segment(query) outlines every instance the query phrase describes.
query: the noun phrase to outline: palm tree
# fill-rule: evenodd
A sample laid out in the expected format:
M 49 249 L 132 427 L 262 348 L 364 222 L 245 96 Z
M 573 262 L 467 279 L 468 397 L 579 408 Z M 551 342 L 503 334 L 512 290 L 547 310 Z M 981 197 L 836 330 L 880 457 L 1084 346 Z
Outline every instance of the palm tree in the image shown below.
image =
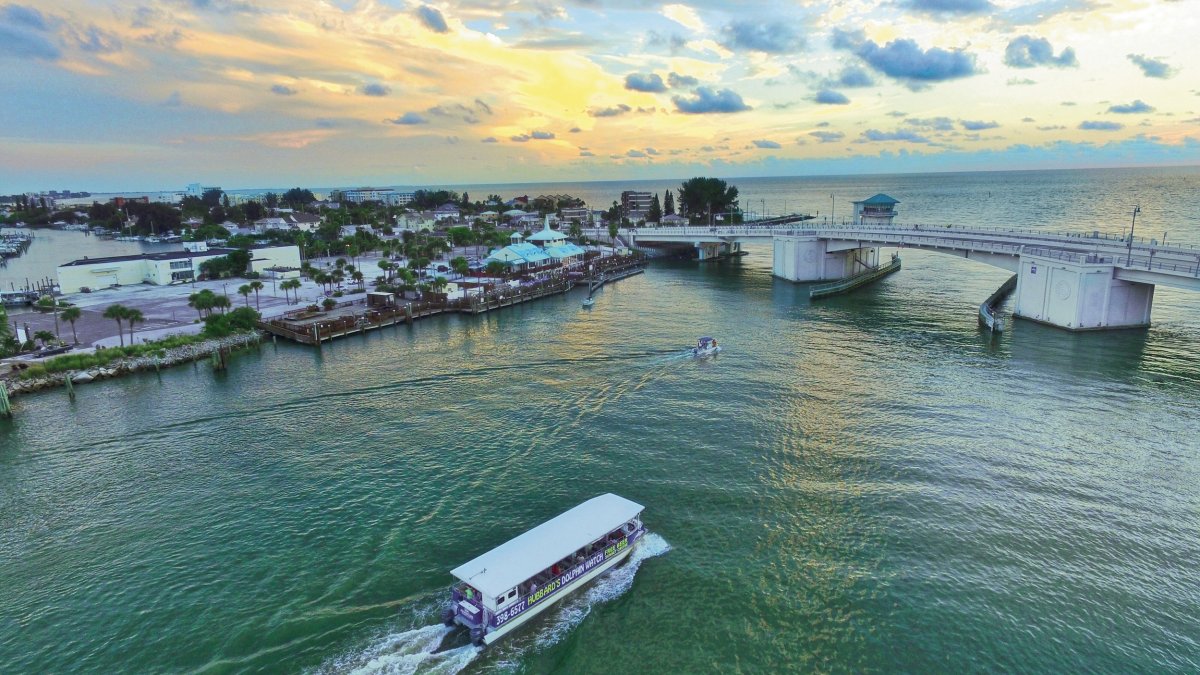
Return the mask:
M 450 261 L 451 266 L 454 271 L 464 278 L 469 270 L 469 264 L 465 257 L 461 256 L 457 256 Z
M 141 311 L 137 309 L 127 309 L 125 315 L 127 321 L 129 326 L 130 338 L 130 344 L 133 345 L 134 341 L 133 332 L 135 324 L 144 322 L 144 317 Z
M 203 319 L 205 309 L 211 313 L 212 306 L 211 299 L 214 294 L 210 291 L 206 289 L 188 296 L 188 305 L 194 308 L 198 313 L 199 318 Z
M 614 256 L 616 253 L 616 239 L 619 229 L 619 222 L 613 221 L 608 224 L 608 231 L 610 235 Z
M 255 294 L 256 298 L 256 310 L 260 310 L 259 299 L 259 292 L 264 289 L 264 285 L 261 281 L 255 280 L 249 284 L 253 290 Z
M 290 279 L 283 281 L 280 285 L 281 289 L 285 290 L 285 301 L 290 303 L 290 299 L 288 295 L 288 290 L 297 289 L 297 297 L 296 301 L 298 302 L 298 290 L 302 285 L 299 279 Z
M 238 288 L 237 292 L 242 295 L 243 295 L 246 307 L 250 306 L 249 305 L 248 297 L 253 291 L 249 284 L 243 284 Z
M 80 319 L 82 313 L 79 307 L 72 306 L 65 308 L 62 312 L 62 319 L 71 325 L 75 345 L 79 344 L 75 328 L 75 322 Z
M 365 291 L 365 279 L 362 271 L 354 270 L 351 275 L 352 279 L 359 284 L 360 290 Z
M 221 309 L 221 313 L 224 314 L 227 308 L 231 307 L 231 303 L 228 297 L 221 295 L 214 295 L 212 301 L 212 308 L 217 308 Z
M 45 348 L 49 346 L 50 342 L 54 341 L 56 338 L 55 334 L 47 330 L 39 330 L 34 333 L 33 337 L 42 343 L 42 347 Z
M 116 321 L 118 326 L 118 333 L 120 341 L 120 346 L 124 346 L 123 341 L 122 322 L 127 315 L 128 309 L 122 305 L 118 304 L 114 304 L 107 307 L 103 313 L 102 316 Z

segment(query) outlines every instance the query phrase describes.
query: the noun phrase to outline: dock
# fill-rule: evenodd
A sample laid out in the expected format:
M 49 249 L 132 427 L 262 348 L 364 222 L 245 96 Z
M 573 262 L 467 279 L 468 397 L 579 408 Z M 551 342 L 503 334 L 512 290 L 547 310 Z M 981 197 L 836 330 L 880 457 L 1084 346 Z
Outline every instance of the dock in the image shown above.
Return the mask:
M 810 299 L 818 299 L 846 293 L 874 282 L 901 269 L 901 260 L 898 255 L 894 255 L 888 263 L 876 266 L 863 272 L 830 283 L 815 285 L 810 290 Z
M 555 295 L 561 295 L 580 285 L 586 285 L 592 290 L 610 282 L 644 272 L 645 262 L 641 257 L 604 265 L 590 275 L 568 275 L 520 286 L 498 285 L 483 294 L 448 300 L 419 300 L 401 301 L 385 306 L 369 306 L 366 298 L 342 302 L 328 309 L 301 308 L 270 319 L 259 321 L 256 327 L 274 336 L 302 344 L 316 346 L 333 339 L 400 324 L 410 324 L 420 319 L 443 314 L 463 314 L 478 315 Z

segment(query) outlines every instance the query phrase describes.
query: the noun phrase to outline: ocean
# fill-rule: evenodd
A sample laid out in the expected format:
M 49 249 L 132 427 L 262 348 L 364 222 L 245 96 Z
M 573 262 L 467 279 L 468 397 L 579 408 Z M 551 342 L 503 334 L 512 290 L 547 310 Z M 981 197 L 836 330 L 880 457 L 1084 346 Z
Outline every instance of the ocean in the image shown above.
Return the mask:
M 809 672 L 1195 672 L 1200 669 L 1200 339 L 1200 294 L 1159 287 L 1149 329 L 1076 334 L 1015 319 L 999 338 L 978 328 L 975 308 L 1009 273 L 960 258 L 909 249 L 902 271 L 852 295 L 811 303 L 805 285 L 774 279 L 769 246 L 750 246 L 750 256 L 724 263 L 656 261 L 641 275 L 603 287 L 589 311 L 579 291 L 479 317 L 440 317 L 330 343 L 322 350 L 271 342 L 234 357 L 225 373 L 197 364 L 79 386 L 73 403 L 59 390 L 14 399 L 17 416 L 0 422 L 0 672 L 388 673 Z M 897 198 L 906 221 L 1119 231 L 1139 201 L 1138 234 L 1200 244 L 1194 168 L 734 180 L 746 199 L 793 201 L 810 213 L 882 192 Z M 456 645 L 435 654 L 444 637 L 437 616 L 456 566 L 592 496 L 612 491 L 643 504 L 650 535 L 628 564 L 483 652 Z M 471 194 L 566 193 L 611 201 L 622 185 L 557 184 L 520 189 L 465 185 Z M 683 351 L 701 334 L 716 335 L 725 350 L 713 359 L 692 360 Z

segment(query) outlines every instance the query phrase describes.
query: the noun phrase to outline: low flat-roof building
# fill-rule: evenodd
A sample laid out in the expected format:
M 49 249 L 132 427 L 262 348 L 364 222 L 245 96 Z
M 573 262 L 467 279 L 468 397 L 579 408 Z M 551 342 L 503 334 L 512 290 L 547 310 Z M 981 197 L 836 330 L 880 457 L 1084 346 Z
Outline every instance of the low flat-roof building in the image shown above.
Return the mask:
M 229 254 L 236 249 L 212 248 L 204 250 L 184 250 L 135 255 L 77 259 L 59 266 L 56 272 L 61 293 L 79 293 L 82 288 L 97 289 L 115 286 L 148 283 L 158 285 L 189 282 L 198 276 L 203 262 Z M 255 247 L 251 249 L 251 271 L 259 272 L 271 267 L 300 267 L 299 249 L 296 245 Z

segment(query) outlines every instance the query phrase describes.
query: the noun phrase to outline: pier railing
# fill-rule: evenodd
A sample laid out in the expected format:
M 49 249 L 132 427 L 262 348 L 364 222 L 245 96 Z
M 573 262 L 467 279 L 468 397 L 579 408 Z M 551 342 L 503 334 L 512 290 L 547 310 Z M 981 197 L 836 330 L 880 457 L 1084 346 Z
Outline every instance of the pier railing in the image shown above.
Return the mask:
M 845 293 L 872 282 L 887 275 L 897 271 L 901 268 L 901 261 L 899 256 L 894 256 L 888 263 L 874 267 L 863 272 L 828 283 L 816 285 L 810 288 L 810 299 L 817 299 Z

